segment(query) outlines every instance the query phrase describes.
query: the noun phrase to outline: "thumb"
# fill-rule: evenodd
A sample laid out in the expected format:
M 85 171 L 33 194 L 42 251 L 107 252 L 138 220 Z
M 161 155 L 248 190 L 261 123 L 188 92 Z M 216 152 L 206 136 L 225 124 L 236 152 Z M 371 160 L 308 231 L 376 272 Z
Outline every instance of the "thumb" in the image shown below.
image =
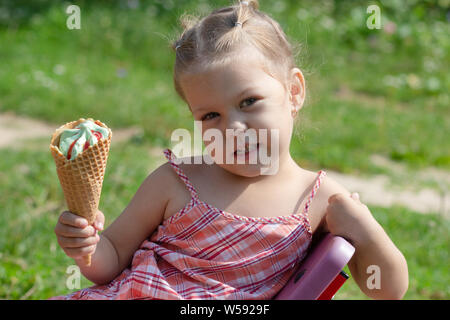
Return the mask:
M 335 199 L 337 197 L 343 195 L 340 193 L 336 193 L 334 194 L 328 198 L 328 202 L 329 204 L 333 202 Z
M 359 201 L 359 193 L 357 192 L 353 192 L 351 196 L 353 200 Z
M 356 202 L 361 203 L 360 200 L 359 194 L 357 192 L 353 192 L 351 195 L 351 198 L 355 200 Z
M 99 210 L 97 212 L 96 218 L 94 223 L 94 227 L 98 230 L 100 231 L 103 230 L 105 218 L 103 213 Z

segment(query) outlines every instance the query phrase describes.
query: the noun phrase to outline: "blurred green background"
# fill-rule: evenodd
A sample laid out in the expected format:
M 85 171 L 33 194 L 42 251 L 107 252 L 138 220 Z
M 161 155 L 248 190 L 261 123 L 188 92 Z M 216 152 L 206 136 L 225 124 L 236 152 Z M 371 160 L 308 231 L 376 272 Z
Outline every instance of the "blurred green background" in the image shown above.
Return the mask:
M 432 1 L 314 1 L 260 0 L 260 9 L 278 21 L 293 42 L 301 44 L 302 49 L 297 61 L 307 80 L 307 100 L 291 148 L 292 155 L 301 166 L 310 170 L 327 169 L 354 175 L 384 174 L 398 180 L 397 172 L 375 165 L 370 159 L 373 154 L 381 155 L 406 167 L 414 180 L 414 172 L 430 167 L 448 173 L 450 169 L 450 99 L 448 93 L 450 86 L 449 64 L 450 58 L 449 21 L 450 0 Z M 175 56 L 168 44 L 181 32 L 176 20 L 184 12 L 206 14 L 213 9 L 229 5 L 231 1 L 171 0 L 138 1 L 0 1 L 0 114 L 10 114 L 41 120 L 54 128 L 81 117 L 99 119 L 115 130 L 132 127 L 140 129 L 134 135 L 112 147 L 105 178 L 100 209 L 106 214 L 106 226 L 120 214 L 147 175 L 164 159 L 162 154 L 152 151 L 171 146 L 170 135 L 174 129 L 182 127 L 193 132 L 193 120 L 188 108 L 176 95 L 173 86 L 172 73 Z M 66 285 L 66 268 L 74 263 L 58 246 L 53 230 L 59 214 L 66 209 L 46 137 L 32 140 L 25 148 L 0 147 L 0 299 L 43 299 L 72 292 Z M 401 206 L 386 207 L 369 206 L 370 210 L 408 260 L 410 283 L 406 299 L 450 299 L 449 250 L 449 220 L 436 212 L 425 215 Z M 81 9 L 81 30 L 68 30 L 66 7 L 76 3 Z M 337 294 L 336 299 L 366 299 L 351 278 Z M 368 29 L 366 21 L 370 15 L 365 10 L 374 3 L 381 8 L 381 29 Z M 81 288 L 93 284 L 82 278 Z M 439 185 L 431 183 L 429 187 L 439 189 Z

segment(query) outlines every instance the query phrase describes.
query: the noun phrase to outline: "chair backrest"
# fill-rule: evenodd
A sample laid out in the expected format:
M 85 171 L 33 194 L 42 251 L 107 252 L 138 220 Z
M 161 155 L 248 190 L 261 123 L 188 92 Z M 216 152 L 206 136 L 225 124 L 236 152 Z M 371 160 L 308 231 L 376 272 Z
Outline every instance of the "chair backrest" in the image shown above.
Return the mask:
M 349 277 L 342 270 L 354 254 L 355 248 L 347 241 L 344 238 L 327 233 L 310 251 L 288 282 L 274 299 L 279 300 L 322 300 L 331 299 L 336 292 Z

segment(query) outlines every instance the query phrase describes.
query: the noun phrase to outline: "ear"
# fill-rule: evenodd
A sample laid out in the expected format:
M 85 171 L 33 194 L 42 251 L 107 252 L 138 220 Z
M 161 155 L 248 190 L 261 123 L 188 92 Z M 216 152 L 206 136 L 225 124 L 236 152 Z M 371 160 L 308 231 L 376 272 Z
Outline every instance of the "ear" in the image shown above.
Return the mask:
M 290 77 L 291 82 L 289 90 L 290 92 L 290 98 L 293 105 L 296 109 L 297 111 L 301 109 L 303 105 L 305 98 L 305 81 L 302 73 L 301 70 L 295 67 L 291 69 L 291 79 Z

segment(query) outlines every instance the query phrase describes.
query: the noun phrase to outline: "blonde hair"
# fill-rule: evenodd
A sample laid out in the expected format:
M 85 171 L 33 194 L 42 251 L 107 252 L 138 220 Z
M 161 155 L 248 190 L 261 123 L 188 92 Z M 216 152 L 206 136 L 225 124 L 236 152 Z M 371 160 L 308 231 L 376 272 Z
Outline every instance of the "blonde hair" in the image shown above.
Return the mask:
M 184 14 L 179 18 L 183 30 L 179 38 L 170 45 L 176 53 L 173 77 L 175 90 L 183 100 L 187 103 L 185 96 L 180 85 L 180 78 L 182 74 L 194 73 L 214 65 L 224 65 L 235 59 L 242 53 L 240 49 L 250 46 L 254 47 L 263 57 L 262 61 L 264 70 L 269 74 L 280 81 L 288 91 L 289 72 L 295 65 L 295 58 L 298 52 L 290 42 L 279 23 L 266 14 L 258 10 L 259 4 L 257 0 L 238 1 L 233 5 L 215 10 L 205 17 L 201 19 L 197 16 L 189 14 Z

